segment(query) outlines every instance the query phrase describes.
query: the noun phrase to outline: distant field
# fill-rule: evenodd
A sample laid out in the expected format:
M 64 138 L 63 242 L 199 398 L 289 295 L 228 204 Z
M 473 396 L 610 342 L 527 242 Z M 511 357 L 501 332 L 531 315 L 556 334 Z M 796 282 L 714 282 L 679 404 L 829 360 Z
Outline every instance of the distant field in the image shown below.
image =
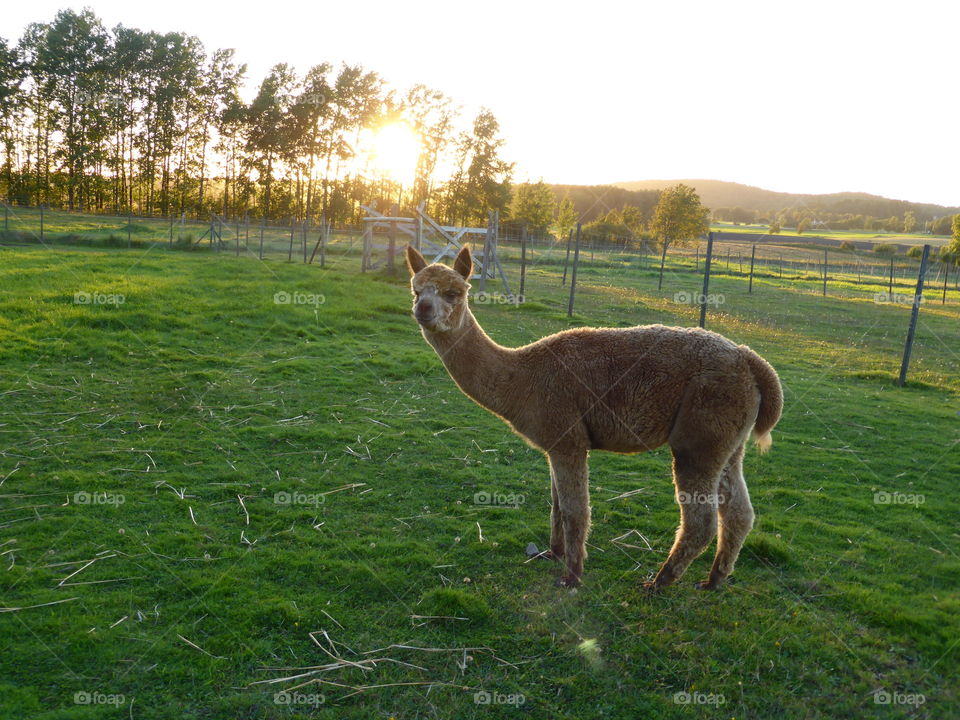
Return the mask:
M 745 470 L 758 516 L 730 587 L 716 594 L 693 591 L 711 558 L 697 560 L 684 582 L 654 597 L 640 589 L 668 552 L 677 522 L 666 451 L 628 457 L 597 453 L 591 459 L 594 525 L 584 587 L 573 593 L 552 586 L 558 570 L 547 561 L 524 562 L 528 542 L 543 548 L 549 535 L 549 487 L 544 459 L 458 391 L 409 317 L 410 296 L 402 269 L 361 274 L 355 238 L 337 237 L 324 269 L 286 260 L 280 235 L 264 263 L 254 253 L 174 252 L 164 248 L 0 247 L 0 607 L 0 718 L 604 718 L 957 717 L 960 587 L 957 417 L 960 409 L 960 291 L 935 289 L 922 307 L 908 387 L 894 387 L 910 307 L 884 294 L 886 283 L 837 272 L 824 299 L 815 267 L 765 266 L 748 294 L 746 274 L 717 257 L 707 326 L 753 347 L 772 362 L 783 378 L 787 404 L 769 455 L 748 454 Z M 493 339 L 514 346 L 573 325 L 695 324 L 700 278 L 694 247 L 670 254 L 662 292 L 653 258 L 583 248 L 574 319 L 566 318 L 567 289 L 561 286 L 564 247 L 531 250 L 524 304 L 512 305 L 493 281 L 473 309 Z M 516 247 L 501 249 L 512 290 L 518 289 Z M 917 270 L 906 263 L 895 293 L 909 298 Z M 514 498 L 513 504 L 481 504 L 477 494 Z
M 806 233 L 798 234 L 794 229 L 784 229 L 779 233 L 771 237 L 807 240 L 818 237 L 840 240 L 866 241 L 878 244 L 885 243 L 912 245 L 922 245 L 927 243 L 937 247 L 950 241 L 950 236 L 940 236 L 923 233 L 891 233 L 879 231 L 854 231 L 811 228 Z M 738 232 L 754 234 L 769 235 L 769 225 L 753 225 L 726 223 L 712 223 L 710 228 L 716 231 Z

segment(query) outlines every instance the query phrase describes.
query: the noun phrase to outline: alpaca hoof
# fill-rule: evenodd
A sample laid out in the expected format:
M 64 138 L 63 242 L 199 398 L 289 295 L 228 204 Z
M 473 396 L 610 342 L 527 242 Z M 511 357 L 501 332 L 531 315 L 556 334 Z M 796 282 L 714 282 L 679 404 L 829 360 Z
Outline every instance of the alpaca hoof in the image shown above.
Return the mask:
M 713 580 L 709 579 L 695 583 L 695 588 L 699 590 L 719 590 L 726 584 L 733 584 L 736 582 L 732 576 L 721 580 Z
M 569 588 L 575 588 L 580 585 L 580 578 L 573 576 L 561 576 L 556 582 L 557 587 Z

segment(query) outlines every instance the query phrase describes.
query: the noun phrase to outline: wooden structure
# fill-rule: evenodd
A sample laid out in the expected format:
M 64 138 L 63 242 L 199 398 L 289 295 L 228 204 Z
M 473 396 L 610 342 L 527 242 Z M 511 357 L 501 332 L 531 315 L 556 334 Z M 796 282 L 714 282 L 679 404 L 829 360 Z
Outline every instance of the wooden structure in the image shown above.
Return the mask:
M 415 217 L 401 217 L 394 208 L 389 216 L 381 213 L 374 207 L 362 206 L 368 215 L 363 220 L 363 249 L 361 270 L 364 272 L 384 267 L 395 268 L 398 238 L 418 249 L 429 262 L 439 262 L 446 258 L 453 259 L 467 241 L 472 243 L 474 266 L 474 274 L 471 279 L 479 280 L 479 292 L 486 292 L 486 281 L 500 279 L 506 294 L 512 296 L 509 283 L 497 255 L 497 237 L 499 225 L 499 213 L 490 211 L 487 228 L 447 226 L 441 224 L 425 212 L 422 205 L 417 208 Z M 387 232 L 388 244 L 376 243 L 377 233 Z

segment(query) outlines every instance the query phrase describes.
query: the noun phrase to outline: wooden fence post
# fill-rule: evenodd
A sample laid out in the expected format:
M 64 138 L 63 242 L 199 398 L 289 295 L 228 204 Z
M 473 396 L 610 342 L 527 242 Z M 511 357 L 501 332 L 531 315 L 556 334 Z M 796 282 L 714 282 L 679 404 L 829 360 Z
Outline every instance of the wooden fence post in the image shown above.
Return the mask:
M 169 230 L 169 234 L 168 245 L 172 247 L 173 241 L 173 235 L 174 217 L 172 213 L 170 216 Z
M 755 257 L 756 243 L 752 247 L 750 263 L 750 268 L 748 290 L 748 294 L 752 294 L 752 288 L 754 275 Z
M 893 287 L 894 265 L 894 260 L 891 255 L 890 262 L 889 277 L 888 296 L 892 299 L 893 292 L 892 291 Z
M 927 268 L 931 245 L 925 243 L 923 251 L 912 308 L 911 318 L 906 341 L 903 358 L 897 385 L 902 388 L 905 383 L 913 344 L 920 305 L 922 301 L 922 297 L 925 275 Z
M 291 224 L 289 244 L 288 255 L 288 262 L 292 262 L 292 253 L 294 238 L 295 229 L 295 225 L 294 218 L 291 218 Z
M 42 203 L 40 206 L 40 242 L 43 243 L 44 241 L 44 207 Z
M 567 278 L 568 265 L 573 237 L 573 230 L 571 229 L 568 234 L 568 239 L 566 251 L 566 255 L 564 263 L 564 270 L 563 275 L 562 286 L 565 286 Z
M 132 245 L 132 241 L 131 237 L 132 229 L 132 214 L 128 212 L 128 224 L 127 228 L 128 240 L 128 245 L 127 243 L 128 250 Z
M 828 253 L 827 249 L 824 249 L 823 279 L 823 296 L 825 297 L 827 293 L 828 267 Z
M 524 301 L 525 283 L 526 261 L 527 232 L 527 227 L 525 223 L 521 230 L 521 268 L 520 275 L 519 294 L 517 300 L 518 304 Z
M 262 260 L 263 258 L 264 232 L 265 226 L 265 218 L 261 217 L 261 221 L 259 235 L 259 253 L 258 251 L 259 259 Z
M 395 271 L 395 260 L 397 231 L 397 222 L 394 220 L 390 220 L 390 228 L 388 252 L 388 263 L 387 261 L 388 270 L 392 275 Z M 486 255 L 485 257 L 485 265 L 486 263 Z
M 699 327 L 704 329 L 706 316 L 712 255 L 713 247 L 714 233 L 709 231 L 708 237 L 705 261 L 704 279 L 700 301 L 700 308 Z
M 568 307 L 568 317 L 572 317 L 575 297 L 576 281 L 580 247 L 581 233 L 581 224 L 577 222 L 576 231 L 576 236 L 573 266 L 571 276 L 571 283 Z
M 668 244 L 666 240 L 662 239 L 663 246 L 661 259 L 661 263 L 659 272 L 658 287 L 658 291 L 662 289 L 662 284 L 665 262 L 665 258 L 668 248 Z

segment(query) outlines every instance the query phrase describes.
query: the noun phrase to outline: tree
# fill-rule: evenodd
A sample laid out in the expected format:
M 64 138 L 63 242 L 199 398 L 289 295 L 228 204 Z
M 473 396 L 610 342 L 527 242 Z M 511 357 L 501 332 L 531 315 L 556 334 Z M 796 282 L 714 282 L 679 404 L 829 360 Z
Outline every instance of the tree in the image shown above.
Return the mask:
M 781 231 L 781 225 L 779 219 L 771 221 L 768 232 L 771 234 L 779 234 Z
M 425 204 L 429 198 L 435 171 L 440 156 L 452 140 L 453 121 L 457 113 L 453 105 L 452 100 L 439 91 L 433 90 L 419 83 L 408 91 L 404 103 L 407 115 L 411 118 L 414 129 L 419 134 L 421 142 L 421 150 L 418 157 L 413 190 L 412 205 L 417 206 L 421 203 Z
M 903 226 L 903 233 L 912 233 L 917 225 L 917 220 L 914 211 L 906 211 L 904 215 Z
M 931 226 L 931 233 L 935 235 L 950 235 L 951 233 L 952 224 L 955 216 L 945 215 L 934 220 Z
M 954 251 L 960 251 L 960 214 L 958 214 L 953 216 L 952 225 L 952 240 L 950 246 Z
M 651 233 L 658 239 L 662 247 L 661 268 L 658 289 L 662 288 L 662 280 L 666 254 L 669 246 L 674 243 L 681 244 L 708 231 L 709 227 L 708 218 L 709 210 L 702 206 L 699 196 L 692 187 L 681 183 L 664 189 L 656 206 L 650 228 Z
M 511 211 L 511 217 L 515 220 L 526 223 L 530 231 L 538 234 L 546 231 L 553 221 L 556 207 L 556 201 L 552 190 L 541 180 L 534 184 L 527 183 L 516 186 Z
M 561 239 L 565 237 L 577 222 L 577 215 L 573 201 L 568 194 L 560 203 L 558 207 L 556 222 L 556 226 Z

